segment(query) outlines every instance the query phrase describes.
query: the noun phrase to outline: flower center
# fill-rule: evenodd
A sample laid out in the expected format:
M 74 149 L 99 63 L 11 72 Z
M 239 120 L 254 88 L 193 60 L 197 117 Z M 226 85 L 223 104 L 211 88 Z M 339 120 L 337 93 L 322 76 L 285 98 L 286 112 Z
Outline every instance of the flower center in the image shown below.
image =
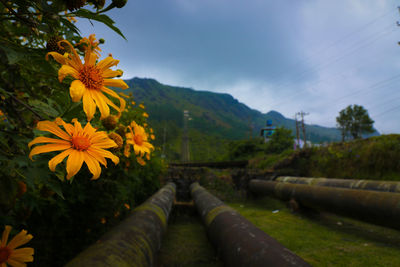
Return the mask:
M 85 150 L 87 150 L 91 145 L 91 144 L 88 138 L 84 136 L 74 136 L 76 137 L 72 137 L 71 143 L 72 143 L 73 148 L 80 151 Z
M 0 264 L 4 263 L 8 260 L 10 255 L 11 255 L 11 250 L 7 247 L 0 247 Z
M 143 144 L 143 139 L 141 135 L 135 135 L 134 138 L 135 143 L 140 146 Z
M 79 73 L 79 80 L 84 84 L 86 88 L 94 90 L 99 90 L 102 88 L 103 84 L 103 78 L 101 74 L 101 71 L 94 66 L 83 66 Z

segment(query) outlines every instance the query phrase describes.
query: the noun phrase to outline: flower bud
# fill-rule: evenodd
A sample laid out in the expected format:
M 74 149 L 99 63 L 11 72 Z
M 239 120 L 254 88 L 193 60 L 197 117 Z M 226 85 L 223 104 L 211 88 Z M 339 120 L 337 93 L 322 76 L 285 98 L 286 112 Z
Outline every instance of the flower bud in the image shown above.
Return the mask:
M 115 116 L 111 115 L 101 121 L 103 126 L 106 128 L 104 129 L 110 130 L 114 130 L 117 125 L 117 118 Z
M 120 150 L 123 146 L 123 141 L 122 137 L 118 134 L 114 132 L 112 132 L 107 136 L 111 139 L 117 144 L 117 147 L 115 147 L 115 150 Z

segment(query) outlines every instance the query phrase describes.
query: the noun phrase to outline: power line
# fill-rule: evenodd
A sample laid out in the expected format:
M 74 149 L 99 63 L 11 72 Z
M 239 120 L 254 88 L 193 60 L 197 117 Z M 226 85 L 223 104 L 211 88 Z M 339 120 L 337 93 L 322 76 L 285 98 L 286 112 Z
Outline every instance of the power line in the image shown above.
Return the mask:
M 374 19 L 366 24 L 365 24 L 353 31 L 340 38 L 340 39 L 335 41 L 326 47 L 322 48 L 317 51 L 312 53 L 313 54 L 317 54 L 323 51 L 325 51 L 337 45 L 348 38 L 353 36 L 357 33 L 360 32 L 365 29 L 369 26 L 375 23 L 380 19 L 387 16 L 389 14 L 393 12 L 393 10 L 391 9 L 379 16 Z M 307 60 L 299 60 L 295 62 L 297 63 L 292 64 L 291 67 L 294 67 L 302 63 L 304 64 L 313 59 L 312 58 L 311 56 L 307 56 L 309 57 L 305 59 Z M 277 77 L 286 72 L 288 70 L 284 70 L 273 76 Z
M 313 69 L 309 69 L 302 72 L 300 74 L 297 78 L 297 80 L 303 77 L 309 72 L 315 72 L 324 68 L 325 67 L 337 62 L 359 51 L 360 48 L 362 48 L 366 47 L 370 45 L 379 39 L 380 38 L 375 38 L 375 39 L 368 43 L 351 51 L 350 52 L 339 57 L 330 62 L 323 64 L 321 64 Z M 298 91 L 295 95 L 291 94 L 286 97 L 284 97 L 285 100 L 276 104 L 270 107 L 272 108 L 282 104 L 286 102 L 288 98 L 292 98 L 302 93 L 307 89 L 303 89 Z M 289 85 L 292 83 L 287 83 L 274 88 L 275 90 Z M 321 80 L 314 84 L 313 87 L 318 84 L 320 84 L 324 82 L 324 80 Z M 394 30 L 391 31 L 394 32 Z
M 373 39 L 366 43 L 364 43 L 360 46 L 356 47 L 350 51 L 340 56 L 335 58 L 334 57 L 328 58 L 333 60 L 326 62 L 320 63 L 315 66 L 308 69 L 302 71 L 296 76 L 295 81 L 305 77 L 305 75 L 311 73 L 316 72 L 343 59 L 360 51 L 361 51 L 361 49 L 369 46 L 381 38 L 381 37 L 389 33 L 394 32 L 395 28 L 389 31 L 385 31 L 380 33 L 382 36 L 377 36 Z M 279 89 L 284 87 L 291 86 L 292 82 L 284 82 L 275 87 L 275 90 Z M 384 29 L 388 28 L 393 27 L 393 23 Z
M 382 115 L 383 115 L 389 112 L 397 109 L 400 108 L 400 105 L 396 106 L 387 110 L 386 110 L 383 112 L 379 113 L 379 114 L 374 116 L 374 118 L 379 117 Z

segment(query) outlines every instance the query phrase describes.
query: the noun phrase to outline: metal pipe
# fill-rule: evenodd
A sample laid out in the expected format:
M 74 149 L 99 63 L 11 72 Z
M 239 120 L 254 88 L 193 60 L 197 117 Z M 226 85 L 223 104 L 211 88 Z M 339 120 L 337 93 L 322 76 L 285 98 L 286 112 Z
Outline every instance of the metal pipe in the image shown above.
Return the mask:
M 133 210 L 132 215 L 103 236 L 99 241 L 91 246 L 69 262 L 65 267 L 81 267 L 94 266 L 98 267 L 113 266 L 154 266 L 156 254 L 161 245 L 162 237 L 166 230 L 168 218 L 173 204 L 176 187 L 174 183 L 168 183 L 144 203 Z
M 400 182 L 390 181 L 363 180 L 348 179 L 326 178 L 314 178 L 300 177 L 280 176 L 275 179 L 275 181 L 288 183 L 313 185 L 322 186 L 336 187 L 354 189 L 369 190 L 400 193 Z
M 400 230 L 400 194 L 395 193 L 360 190 L 330 187 L 309 185 L 285 183 L 281 182 L 267 181 L 254 179 L 249 182 L 249 192 L 260 195 L 272 195 L 278 198 L 286 201 L 294 199 L 302 206 L 318 210 L 324 210 L 330 212 L 339 214 L 390 227 Z
M 203 221 L 206 226 L 209 239 L 217 249 L 225 265 L 230 267 L 241 266 L 263 267 L 266 266 L 310 266 L 309 264 L 262 231 L 238 213 L 211 194 L 196 182 L 190 186 L 192 196 L 198 211 L 201 215 Z

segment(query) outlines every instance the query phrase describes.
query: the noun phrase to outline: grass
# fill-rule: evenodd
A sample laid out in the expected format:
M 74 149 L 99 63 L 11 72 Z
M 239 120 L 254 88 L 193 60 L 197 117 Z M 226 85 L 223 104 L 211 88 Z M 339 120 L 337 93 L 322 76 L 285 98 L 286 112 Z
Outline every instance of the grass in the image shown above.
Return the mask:
M 183 213 L 176 214 L 175 210 L 171 217 L 167 232 L 163 239 L 162 245 L 159 254 L 158 259 L 159 263 L 158 266 L 169 267 L 191 266 L 196 267 L 222 267 L 223 263 L 217 258 L 214 249 L 208 240 L 206 235 L 206 231 L 199 217 L 195 213 L 190 215 Z
M 250 221 L 269 235 L 314 266 L 400 266 L 400 232 L 398 231 L 364 223 L 328 214 L 309 216 L 292 214 L 285 204 L 277 200 L 268 198 L 257 200 L 250 200 L 243 202 L 235 202 L 227 203 Z

